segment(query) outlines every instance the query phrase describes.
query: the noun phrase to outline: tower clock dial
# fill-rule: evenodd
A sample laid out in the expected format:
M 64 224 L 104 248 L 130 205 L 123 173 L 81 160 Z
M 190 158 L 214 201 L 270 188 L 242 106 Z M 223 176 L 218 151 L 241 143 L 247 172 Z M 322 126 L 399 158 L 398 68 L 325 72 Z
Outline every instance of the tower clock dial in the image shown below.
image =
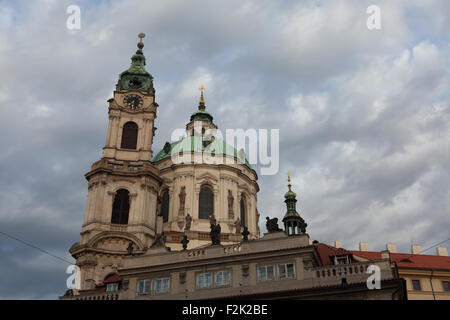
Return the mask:
M 142 106 L 143 101 L 141 97 L 138 95 L 132 94 L 124 97 L 124 99 L 123 103 L 125 107 L 131 110 L 136 110 Z

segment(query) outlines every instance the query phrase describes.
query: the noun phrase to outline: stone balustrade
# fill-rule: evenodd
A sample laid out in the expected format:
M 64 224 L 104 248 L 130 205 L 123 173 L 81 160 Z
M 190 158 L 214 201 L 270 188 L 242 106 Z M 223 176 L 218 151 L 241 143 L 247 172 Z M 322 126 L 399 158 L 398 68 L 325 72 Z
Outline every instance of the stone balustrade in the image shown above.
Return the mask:
M 84 293 L 82 296 L 64 297 L 68 300 L 119 300 L 120 296 L 119 292 L 106 292 L 100 293 L 96 292 L 98 293 Z

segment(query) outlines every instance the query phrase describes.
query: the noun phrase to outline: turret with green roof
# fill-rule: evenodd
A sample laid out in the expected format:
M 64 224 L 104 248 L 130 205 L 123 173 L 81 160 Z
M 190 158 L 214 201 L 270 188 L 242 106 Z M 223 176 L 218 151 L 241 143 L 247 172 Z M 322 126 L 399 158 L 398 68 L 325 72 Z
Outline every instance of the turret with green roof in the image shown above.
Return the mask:
M 285 194 L 285 202 L 287 207 L 287 211 L 282 221 L 285 226 L 285 231 L 288 236 L 296 235 L 305 234 L 307 225 L 297 212 L 296 209 L 296 193 L 291 190 L 291 182 L 290 175 L 288 172 L 288 190 Z
M 142 38 L 146 37 L 144 33 L 139 34 L 140 41 L 138 44 L 138 49 L 131 59 L 132 61 L 131 66 L 125 71 L 121 73 L 119 78 L 120 90 L 132 90 L 141 91 L 149 93 L 154 93 L 153 82 L 153 78 L 151 74 L 147 72 L 145 68 L 146 60 L 142 50 L 144 46 Z

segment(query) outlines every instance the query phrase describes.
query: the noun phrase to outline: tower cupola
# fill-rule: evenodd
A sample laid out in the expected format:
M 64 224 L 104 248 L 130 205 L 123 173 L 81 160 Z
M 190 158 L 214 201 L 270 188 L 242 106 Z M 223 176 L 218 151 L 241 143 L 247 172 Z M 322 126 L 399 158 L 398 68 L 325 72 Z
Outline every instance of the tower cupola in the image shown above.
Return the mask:
M 285 227 L 285 231 L 288 236 L 298 235 L 306 233 L 306 229 L 307 225 L 297 212 L 296 209 L 296 193 L 291 190 L 291 184 L 290 173 L 288 173 L 288 190 L 285 194 L 285 202 L 287 207 L 287 211 L 282 221 L 283 221 Z
M 139 36 L 140 40 L 137 45 L 138 49 L 131 59 L 132 60 L 131 65 L 127 70 L 121 73 L 119 78 L 120 90 L 131 90 L 152 93 L 154 92 L 153 83 L 153 78 L 151 74 L 146 71 L 145 67 L 146 63 L 146 59 L 143 53 L 143 49 L 144 45 L 142 39 L 145 37 L 145 33 L 140 33 Z

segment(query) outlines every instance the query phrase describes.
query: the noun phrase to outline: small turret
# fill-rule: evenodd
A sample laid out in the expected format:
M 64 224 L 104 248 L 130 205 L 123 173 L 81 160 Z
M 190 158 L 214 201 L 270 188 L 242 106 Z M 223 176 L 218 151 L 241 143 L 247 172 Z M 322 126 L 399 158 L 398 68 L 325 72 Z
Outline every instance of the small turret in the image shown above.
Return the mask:
M 306 233 L 306 229 L 307 225 L 297 212 L 296 209 L 296 194 L 291 189 L 291 184 L 290 173 L 288 173 L 288 190 L 285 194 L 285 202 L 287 207 L 287 211 L 282 221 L 283 221 L 285 227 L 285 231 L 288 236 L 298 235 Z
M 200 136 L 204 136 L 207 129 L 211 130 L 206 140 L 210 140 L 212 136 L 215 136 L 217 127 L 213 122 L 213 117 L 210 113 L 205 110 L 206 106 L 204 97 L 203 93 L 205 89 L 202 85 L 199 89 L 201 92 L 199 103 L 197 110 L 191 115 L 189 123 L 187 123 L 186 128 L 188 136 L 193 136 L 195 135 Z
M 137 45 L 138 49 L 131 59 L 132 61 L 130 68 L 120 74 L 119 80 L 120 90 L 129 90 L 146 92 L 150 93 L 154 93 L 153 82 L 153 78 L 151 74 L 147 72 L 145 68 L 146 60 L 142 50 L 144 46 L 142 40 L 145 36 L 144 32 L 139 34 L 140 41 Z

